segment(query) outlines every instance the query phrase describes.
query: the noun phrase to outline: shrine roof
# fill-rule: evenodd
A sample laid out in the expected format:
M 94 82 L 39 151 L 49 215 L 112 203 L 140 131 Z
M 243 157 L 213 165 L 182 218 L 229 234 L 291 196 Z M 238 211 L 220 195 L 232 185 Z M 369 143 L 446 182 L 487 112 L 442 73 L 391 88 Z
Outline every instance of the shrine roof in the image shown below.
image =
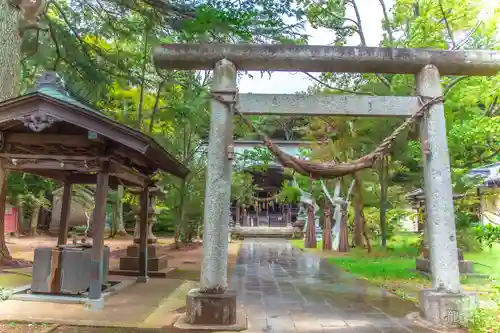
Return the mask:
M 42 146 L 41 142 L 35 139 L 45 136 L 61 137 L 79 139 L 81 144 L 78 148 L 80 152 L 87 149 L 86 154 L 99 143 L 105 155 L 111 151 L 121 150 L 121 155 L 124 159 L 132 161 L 130 165 L 131 169 L 138 171 L 149 176 L 156 170 L 161 170 L 183 179 L 189 174 L 189 170 L 152 138 L 105 115 L 101 110 L 95 109 L 79 101 L 68 92 L 61 78 L 55 72 L 47 72 L 41 76 L 34 88 L 23 95 L 4 101 L 0 103 L 0 132 L 6 135 L 6 142 L 14 136 L 19 140 L 23 136 L 23 143 L 32 146 Z M 63 147 L 69 143 L 63 141 L 58 144 Z M 57 146 L 57 142 L 51 142 L 52 147 Z M 93 152 L 98 158 L 100 153 Z M 27 134 L 34 131 L 38 134 Z M 4 150 L 4 142 L 2 142 L 2 150 Z M 58 122 L 58 126 L 51 125 Z

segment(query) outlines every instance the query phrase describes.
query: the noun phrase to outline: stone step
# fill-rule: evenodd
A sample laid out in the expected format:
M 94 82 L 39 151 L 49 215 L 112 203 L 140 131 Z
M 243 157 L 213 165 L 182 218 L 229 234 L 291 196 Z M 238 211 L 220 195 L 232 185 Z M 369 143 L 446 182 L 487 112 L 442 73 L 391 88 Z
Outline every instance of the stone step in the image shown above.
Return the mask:
M 473 267 L 473 262 L 469 261 L 461 260 L 459 260 L 459 270 L 460 274 L 469 274 L 474 272 Z M 426 259 L 416 259 L 416 268 L 418 271 L 427 272 L 427 273 L 431 272 L 431 269 L 430 260 Z
M 153 278 L 167 278 L 170 273 L 176 270 L 176 268 L 174 267 L 168 267 L 160 271 L 148 271 L 148 277 Z M 139 276 L 139 271 L 137 270 L 110 270 L 108 274 L 110 275 L 125 276 Z

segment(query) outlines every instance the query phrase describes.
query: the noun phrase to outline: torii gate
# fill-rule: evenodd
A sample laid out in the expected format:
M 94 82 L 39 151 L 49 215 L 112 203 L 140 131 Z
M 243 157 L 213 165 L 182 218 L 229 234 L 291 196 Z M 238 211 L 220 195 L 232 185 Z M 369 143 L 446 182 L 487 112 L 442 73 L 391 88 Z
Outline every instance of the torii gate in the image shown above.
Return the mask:
M 204 217 L 204 257 L 201 275 L 201 289 L 188 292 L 186 323 L 194 325 L 225 325 L 228 329 L 237 322 L 235 293 L 227 290 L 228 221 L 231 183 L 232 127 L 230 108 L 219 101 L 238 103 L 239 111 L 246 114 L 367 116 L 388 117 L 409 117 L 420 107 L 418 97 L 332 95 L 328 96 L 309 96 L 290 94 L 238 94 L 236 84 L 237 70 L 376 73 L 416 75 L 417 94 L 432 98 L 443 95 L 439 75 L 495 75 L 500 69 L 500 53 L 492 51 L 458 51 L 365 47 L 349 47 L 246 44 L 174 44 L 157 47 L 154 51 L 154 61 L 158 67 L 183 70 L 214 70 L 212 87 L 211 120 L 208 153 L 208 167 Z M 424 177 L 426 206 L 428 210 L 429 232 L 432 278 L 432 289 L 420 292 L 421 315 L 434 324 L 448 326 L 457 324 L 461 317 L 468 312 L 472 296 L 463 292 L 460 286 L 450 165 L 446 134 L 444 108 L 442 103 L 436 103 L 430 107 L 420 126 L 421 137 L 426 147 L 424 158 Z

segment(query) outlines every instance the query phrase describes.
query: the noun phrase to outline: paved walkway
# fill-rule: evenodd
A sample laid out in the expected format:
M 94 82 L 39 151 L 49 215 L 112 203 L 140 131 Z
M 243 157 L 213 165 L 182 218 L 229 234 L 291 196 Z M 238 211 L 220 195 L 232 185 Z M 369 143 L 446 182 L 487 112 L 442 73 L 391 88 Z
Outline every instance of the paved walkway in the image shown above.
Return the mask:
M 286 240 L 248 239 L 243 242 L 235 269 L 231 281 L 231 288 L 238 291 L 238 303 L 244 308 L 249 320 L 249 332 L 328 332 L 345 333 L 378 332 L 395 333 L 403 332 L 426 333 L 431 331 L 416 325 L 404 317 L 409 313 L 418 311 L 411 302 L 403 300 L 388 292 L 355 277 L 322 259 L 312 254 L 306 253 L 294 248 Z

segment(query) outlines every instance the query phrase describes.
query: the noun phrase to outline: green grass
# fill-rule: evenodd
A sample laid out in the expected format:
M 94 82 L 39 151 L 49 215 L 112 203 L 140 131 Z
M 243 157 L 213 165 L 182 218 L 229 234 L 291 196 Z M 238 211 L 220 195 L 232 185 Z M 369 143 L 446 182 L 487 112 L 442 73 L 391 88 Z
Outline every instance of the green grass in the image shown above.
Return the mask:
M 422 276 L 417 273 L 410 272 L 415 268 L 415 261 L 410 258 L 402 258 L 393 256 L 379 257 L 370 257 L 362 256 L 354 256 L 329 258 L 329 262 L 340 266 L 351 273 L 364 277 L 371 280 L 400 279 L 417 279 Z
M 292 244 L 292 246 L 297 248 L 304 249 L 304 240 L 302 239 L 293 239 L 288 241 Z M 322 241 L 318 241 L 317 244 L 317 248 L 315 249 L 310 249 L 313 250 L 321 250 L 322 248 Z
M 500 280 L 500 244 L 494 244 L 491 249 L 486 249 L 481 252 L 471 253 L 465 253 L 464 256 L 466 260 L 472 261 L 477 264 L 475 264 L 474 269 L 479 273 L 487 274 L 491 277 Z
M 13 288 L 25 285 L 31 283 L 31 276 L 24 275 L 20 274 L 8 273 L 0 273 L 0 288 Z

